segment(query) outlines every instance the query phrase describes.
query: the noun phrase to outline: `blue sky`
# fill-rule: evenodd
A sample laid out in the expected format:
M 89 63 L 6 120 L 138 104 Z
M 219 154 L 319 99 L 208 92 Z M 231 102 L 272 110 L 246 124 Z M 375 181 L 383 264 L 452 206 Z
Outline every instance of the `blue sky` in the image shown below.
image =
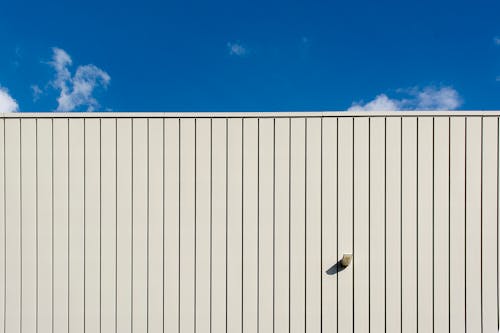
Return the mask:
M 17 0 L 2 3 L 0 11 L 0 110 L 39 111 L 262 111 L 378 109 L 500 109 L 500 0 L 459 1 L 219 1 L 95 1 L 45 1 Z

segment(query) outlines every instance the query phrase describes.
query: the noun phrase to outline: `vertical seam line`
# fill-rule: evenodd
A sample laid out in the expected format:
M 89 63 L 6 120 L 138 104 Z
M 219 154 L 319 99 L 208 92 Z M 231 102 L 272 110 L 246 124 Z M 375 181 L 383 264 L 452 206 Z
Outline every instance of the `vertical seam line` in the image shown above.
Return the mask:
M 483 117 L 481 117 L 481 159 L 480 161 L 481 165 L 480 174 L 481 172 L 480 179 L 480 238 L 480 293 L 481 305 L 480 303 L 481 311 L 481 332 L 483 332 L 484 327 L 484 315 L 483 310 L 484 312 L 483 295 L 483 185 L 484 165 L 483 161 L 484 157 L 484 142 L 483 121 Z
M 420 216 L 419 211 L 419 192 L 420 194 L 419 187 L 419 170 L 420 172 L 419 163 L 419 119 L 417 116 L 416 121 L 416 190 L 416 250 L 416 305 L 417 303 L 416 312 L 416 321 L 417 333 L 419 330 L 419 279 L 418 281 L 419 273 L 419 225 L 420 227 L 419 220 Z
M 403 332 L 403 119 L 401 116 L 400 121 L 400 185 L 399 189 L 400 193 L 400 213 L 399 211 L 400 219 L 400 279 L 400 331 Z
M 83 203 L 83 221 L 84 233 L 83 231 L 84 246 L 83 261 L 84 259 L 83 290 L 84 297 L 83 319 L 84 333 L 86 333 L 86 274 L 86 226 L 86 170 L 86 121 L 87 120 L 83 119 L 83 153 L 84 161 L 83 165 L 84 171 L 83 188 L 84 192 Z
M 260 332 L 260 120 L 258 117 L 257 122 L 257 332 Z
M 464 301 L 465 305 L 464 310 L 464 318 L 465 330 L 467 333 L 467 311 L 466 313 L 467 305 L 467 149 L 467 128 L 468 118 L 465 116 L 464 121 L 465 150 L 464 155 Z
M 351 252 L 354 256 L 355 244 L 355 234 L 354 230 L 355 212 L 355 177 L 354 167 L 355 163 L 355 124 L 356 122 L 354 116 L 352 119 L 352 155 L 351 159 L 352 169 L 352 179 L 351 183 L 352 191 L 351 195 L 352 213 L 352 231 L 351 229 L 352 235 L 352 247 Z M 355 267 L 353 259 L 352 271 L 353 269 L 352 280 L 352 309 L 351 307 L 352 313 L 352 321 L 353 331 L 355 328 L 355 301 L 354 303 L 355 295 L 355 288 L 354 284 L 355 278 Z
M 196 286 L 197 282 L 197 269 L 196 265 L 197 261 L 197 250 L 198 250 L 196 242 L 197 232 L 197 220 L 198 216 L 197 205 L 197 129 L 198 119 L 194 119 L 194 149 L 193 153 L 194 161 L 194 191 L 193 195 L 194 207 L 193 206 L 194 212 L 194 238 L 194 279 L 193 283 L 194 297 L 193 304 L 194 302 L 193 311 L 193 320 L 194 332 L 198 331 L 197 330 L 197 290 Z M 211 280 L 211 275 L 209 271 L 210 278 Z
M 36 293 L 35 297 L 36 319 L 35 332 L 38 332 L 39 328 L 39 210 L 38 197 L 39 197 L 38 170 L 38 119 L 35 119 L 35 207 L 36 237 L 36 250 L 35 248 L 36 256 Z
M 275 328 L 276 324 L 275 315 L 276 311 L 275 310 L 276 305 L 275 300 L 276 295 L 275 294 L 275 284 L 276 280 L 275 276 L 276 252 L 276 244 L 275 240 L 276 228 L 276 207 L 275 209 L 276 201 L 276 177 L 275 179 L 276 171 L 276 118 L 273 118 L 273 302 L 273 326 L 272 324 L 273 329 L 273 333 L 275 332 Z
M 102 120 L 103 119 L 99 118 L 99 332 L 102 332 Z
M 387 116 L 384 119 L 384 324 L 385 332 L 387 332 Z
M 178 159 L 178 231 L 178 263 L 177 261 L 178 269 L 178 273 L 177 290 L 178 294 L 177 319 L 177 327 L 180 332 L 181 327 L 180 323 L 181 297 L 180 299 L 181 290 L 180 289 L 181 277 L 181 224 L 180 226 L 181 220 L 181 176 L 182 172 L 181 158 L 181 118 L 178 118 L 178 148 L 177 146 L 178 152 L 177 151 Z
M 338 153 L 339 145 L 339 117 L 336 120 L 336 128 L 337 126 L 336 134 L 337 138 L 336 139 L 336 192 L 336 235 L 337 238 L 336 243 L 336 260 L 338 260 L 339 250 L 338 241 L 339 239 L 338 230 L 339 220 L 338 222 L 339 212 L 338 201 L 339 185 L 338 183 L 339 179 L 339 151 Z M 336 323 L 337 327 L 336 332 L 338 332 L 339 322 L 338 317 L 339 309 L 338 311 L 339 299 L 338 295 L 339 285 L 339 280 L 337 276 L 336 283 L 336 296 L 337 294 L 336 301 Z M 338 266 L 336 271 L 337 275 L 339 271 Z
M 496 228 L 496 245 L 497 249 L 496 254 L 496 261 L 497 267 L 496 271 L 497 275 L 496 292 L 497 304 L 497 330 L 500 326 L 499 309 L 499 266 L 498 264 L 499 260 L 499 239 L 498 235 L 499 223 L 499 195 L 500 189 L 499 191 L 500 185 L 499 178 L 500 170 L 499 155 L 500 129 L 500 118 L 497 118 L 497 140 L 496 155 L 497 153 L 496 160 L 497 167 L 496 174 L 497 179 L 496 204 L 496 215 L 497 219 Z
M 451 117 L 448 117 L 448 332 L 452 331 L 451 330 L 451 312 L 450 308 L 451 300 Z
M 54 279 L 54 271 L 55 273 L 54 266 L 54 119 L 51 119 L 51 325 L 52 333 L 54 330 L 54 284 L 55 286 Z
M 308 207 L 307 203 L 308 193 L 308 170 L 307 166 L 308 142 L 307 138 L 308 132 L 307 130 L 308 120 L 306 117 L 304 120 L 304 156 L 304 187 L 305 191 L 304 196 L 304 283 L 304 330 L 306 333 L 307 329 L 307 279 L 307 248 L 308 244 L 307 240 L 308 218 L 308 213 L 307 215 Z
M 371 218 L 371 155 L 372 157 L 371 150 L 371 122 L 372 118 L 368 118 L 368 332 L 372 331 L 371 330 L 371 293 L 371 253 Z
M 244 171 L 245 152 L 244 147 L 244 120 L 242 117 L 241 122 L 241 137 L 242 141 L 241 146 L 242 151 L 241 154 L 241 182 L 242 186 L 241 195 L 241 210 L 242 231 L 241 238 L 241 259 L 242 257 L 241 266 L 241 330 L 243 333 L 244 323 L 244 230 L 245 225 L 244 220 L 245 222 L 244 209 L 244 186 L 245 182 Z
M 225 332 L 227 333 L 228 319 L 228 259 L 228 117 L 225 120 L 225 281 Z
M 432 121 L 432 332 L 435 332 L 435 272 L 435 162 L 436 164 L 435 157 L 435 119 L 433 116 Z
M 320 179 L 320 275 L 320 330 L 323 331 L 323 216 L 323 157 L 323 115 L 320 119 Z
M 291 318 L 291 304 L 290 300 L 291 296 L 291 192 L 292 188 L 291 183 L 291 125 L 292 119 L 288 117 L 288 125 L 289 129 L 288 134 L 288 187 L 289 185 L 288 194 L 288 327 L 290 332 Z
M 118 319 L 118 258 L 118 201 L 117 197 L 118 193 L 118 145 L 118 121 L 116 117 L 115 120 L 115 164 L 115 294 L 114 296 L 115 300 L 114 319 L 115 329 L 115 333 L 117 333 Z
M 3 185 L 4 183 L 3 190 L 3 204 L 4 210 L 3 214 L 4 222 L 3 220 L 4 226 L 3 224 L 4 230 L 4 287 L 4 301 L 3 299 L 4 306 L 3 310 L 4 314 L 3 320 L 4 320 L 3 324 L 4 328 L 4 333 L 6 333 L 6 324 L 7 320 L 6 313 L 7 313 L 6 308 L 6 302 L 7 296 L 6 298 L 7 282 L 7 273 L 6 275 L 7 267 L 6 263 L 7 261 L 7 245 L 6 247 L 7 239 L 6 235 L 7 233 L 7 222 L 6 218 L 7 214 L 6 213 L 7 209 L 6 202 L 6 159 L 7 153 L 6 155 L 6 150 L 5 137 L 6 139 L 5 130 L 5 124 L 6 120 L 2 118 L 3 132 Z
M 165 332 L 165 259 L 166 261 L 165 254 L 165 208 L 166 210 L 165 203 L 165 173 L 166 175 L 165 168 L 165 124 L 166 120 L 162 118 L 162 332 Z
M 134 123 L 135 123 L 134 119 L 130 119 L 131 121 L 131 314 L 130 318 L 131 322 L 131 332 L 135 331 L 134 330 L 134 323 L 133 319 L 134 315 L 134 255 Z
M 71 273 L 70 265 L 71 253 L 70 239 L 71 233 L 71 197 L 70 190 L 71 180 L 70 145 L 70 121 L 68 117 L 67 122 L 67 159 L 68 157 L 67 164 L 68 168 L 67 191 L 68 195 L 67 208 L 67 248 L 68 252 L 67 263 L 67 277 L 68 291 L 67 300 L 68 314 L 67 327 L 69 333 L 70 331 L 70 320 L 71 314 L 70 309 L 71 311 L 70 303 L 71 285 L 70 281 Z
M 23 290 L 22 286 L 23 286 L 23 238 L 22 236 L 23 232 L 23 202 L 22 200 L 23 196 L 22 192 L 23 184 L 23 179 L 22 175 L 23 175 L 22 169 L 23 165 L 22 160 L 22 122 L 19 118 L 19 140 L 20 152 L 19 157 L 20 171 L 19 176 L 20 174 L 20 192 L 19 196 L 20 202 L 20 235 L 19 233 L 20 241 L 20 259 L 21 263 L 20 268 L 20 278 L 21 276 L 20 283 L 20 331 L 22 332 L 23 311 L 22 310 Z
M 213 118 L 210 118 L 210 239 L 209 243 L 210 249 L 209 254 L 210 252 L 210 291 L 209 295 L 210 299 L 210 304 L 209 331 L 212 332 L 213 328 Z
M 147 202 L 146 211 L 147 232 L 146 237 L 146 269 L 146 314 L 147 312 L 146 321 L 146 332 L 149 332 L 150 313 L 149 308 L 150 295 L 149 294 L 150 267 L 150 203 L 150 141 L 150 120 L 151 119 L 147 118 L 146 125 L 147 125 L 146 130 L 147 137 L 146 138 L 146 162 L 147 166 L 146 171 L 146 189 L 147 187 L 146 196 L 146 200 Z

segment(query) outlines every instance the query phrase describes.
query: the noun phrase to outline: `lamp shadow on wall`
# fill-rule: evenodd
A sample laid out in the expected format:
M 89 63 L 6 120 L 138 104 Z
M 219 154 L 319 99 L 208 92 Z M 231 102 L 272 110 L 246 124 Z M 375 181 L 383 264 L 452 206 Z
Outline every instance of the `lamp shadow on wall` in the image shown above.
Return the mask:
M 346 269 L 348 267 L 343 266 L 341 262 L 341 260 L 339 260 L 336 264 L 329 268 L 326 272 L 327 275 L 333 275 L 337 274 L 342 271 Z

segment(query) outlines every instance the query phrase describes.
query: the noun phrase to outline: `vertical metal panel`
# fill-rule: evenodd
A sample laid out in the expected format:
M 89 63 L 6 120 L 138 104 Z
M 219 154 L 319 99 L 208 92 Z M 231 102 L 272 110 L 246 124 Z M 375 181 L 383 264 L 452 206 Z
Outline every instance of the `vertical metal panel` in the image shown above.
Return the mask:
M 275 272 L 274 291 L 275 295 L 274 316 L 274 322 L 275 332 L 280 333 L 288 332 L 290 320 L 289 314 L 290 284 L 290 255 L 289 251 L 290 241 L 290 178 L 290 119 L 275 119 L 274 150 L 274 216 L 275 230 L 274 228 L 275 242 L 274 249 L 275 257 L 274 268 Z
M 321 153 L 321 119 L 306 119 L 306 235 L 306 329 L 307 332 L 321 332 L 321 286 L 322 282 L 321 265 L 322 224 L 321 213 L 321 188 L 322 184 Z
M 68 308 L 69 304 L 69 291 L 68 287 L 69 277 L 69 193 L 69 148 L 68 125 L 69 123 L 67 119 L 53 119 L 53 139 L 52 143 L 53 169 L 53 243 L 53 316 L 54 332 L 59 333 L 68 332 L 69 326 Z
M 5 332 L 161 332 L 268 332 L 369 331 L 374 332 L 482 332 L 497 331 L 499 318 L 498 256 L 499 119 L 487 116 L 376 116 L 343 117 L 153 118 L 48 118 L 4 119 L 0 129 L 0 223 L 0 325 Z M 354 253 L 354 260 L 346 269 L 338 265 L 343 253 Z
M 164 253 L 164 303 L 165 307 L 164 312 L 164 328 L 166 332 L 179 332 L 179 318 L 180 274 L 179 266 L 180 262 L 180 241 L 179 237 L 180 233 L 179 225 L 180 203 L 180 157 L 179 152 L 180 144 L 179 119 L 168 119 L 164 121 L 164 163 L 165 167 L 164 174 L 164 221 L 165 225 L 164 234 L 164 240 L 165 244 Z
M 69 301 L 69 332 L 81 333 L 84 332 L 84 305 L 84 282 L 85 271 L 84 252 L 85 232 L 84 221 L 85 215 L 84 202 L 85 198 L 84 189 L 85 178 L 84 169 L 84 119 L 70 119 L 69 124 L 69 228 L 69 293 L 68 297 Z
M 450 209 L 449 200 L 450 178 L 449 171 L 450 167 L 449 162 L 450 153 L 449 149 L 450 145 L 449 118 L 443 117 L 436 117 L 434 120 L 434 175 L 433 179 L 434 185 L 434 223 L 433 227 L 434 233 L 434 264 L 433 268 L 434 272 L 434 332 L 444 332 L 449 331 L 449 313 L 449 305 L 450 290 L 449 281 L 450 277 L 449 272 L 450 263 L 449 242 Z
M 355 258 L 354 291 L 354 310 L 355 314 L 354 321 L 354 327 L 356 331 L 363 331 L 368 332 L 370 328 L 370 229 L 370 174 L 370 118 L 360 118 L 354 120 L 354 232 L 355 236 L 354 251 Z M 380 270 L 380 265 L 376 264 L 375 268 Z
M 38 254 L 37 249 L 38 239 L 37 234 L 38 228 L 36 195 L 37 191 L 36 138 L 36 119 L 29 119 L 21 122 L 21 223 L 21 327 L 21 331 L 35 331 L 38 323 L 37 310 L 38 269 L 37 264 L 37 260 Z
M 290 131 L 291 139 L 290 193 L 290 298 L 290 328 L 291 332 L 303 332 L 305 329 L 305 287 L 305 234 L 306 230 L 305 225 L 305 192 L 306 188 L 305 183 L 305 158 L 306 154 L 305 143 L 305 119 L 291 119 L 291 127 Z
M 370 119 L 370 144 L 369 148 L 370 152 L 369 169 L 370 167 L 369 182 L 370 203 L 369 210 L 369 233 L 370 237 L 369 242 L 369 251 L 370 269 L 369 273 L 370 287 L 370 330 L 376 332 L 385 330 L 385 320 L 386 316 L 385 309 L 386 292 L 385 277 L 386 268 L 385 257 L 385 246 L 386 242 L 385 237 L 386 226 L 385 213 L 385 162 L 386 158 L 385 153 L 385 119 L 381 117 Z
M 196 135 L 195 119 L 180 119 L 180 175 L 180 202 L 179 222 L 180 234 L 180 251 L 179 255 L 180 265 L 179 269 L 180 271 L 179 285 L 180 290 L 179 309 L 180 332 L 194 332 L 197 318 L 195 310 L 196 288 L 195 270 L 196 260 L 196 249 L 195 245 L 196 237 L 195 214 L 196 204 L 196 187 L 195 183 L 196 171 Z
M 274 153 L 273 149 L 274 145 L 274 119 L 259 119 L 259 135 L 258 140 L 259 144 L 258 189 L 259 206 L 258 210 L 259 214 L 258 219 L 258 260 L 259 264 L 258 269 L 259 276 L 258 287 L 259 303 L 258 307 L 259 311 L 258 318 L 259 321 L 258 332 L 273 332 L 273 324 L 274 282 L 273 284 L 274 272 L 274 221 L 273 217 L 274 203 L 274 193 L 273 189 L 274 177 Z
M 243 172 L 243 158 L 242 151 L 243 145 L 242 140 L 243 136 L 242 129 L 243 123 L 241 119 L 228 119 L 227 128 L 227 332 L 242 332 L 242 300 L 243 291 L 242 287 L 243 255 L 242 202 L 243 184 L 242 180 Z
M 142 118 L 132 120 L 132 332 L 147 331 L 148 325 L 148 279 L 147 275 L 148 257 L 148 228 L 149 224 L 148 207 L 148 129 L 147 119 Z
M 481 253 L 481 235 L 482 217 L 481 210 L 482 198 L 481 194 L 482 164 L 481 156 L 482 150 L 482 119 L 479 117 L 468 117 L 466 121 L 466 199 L 465 205 L 466 215 L 466 219 L 465 230 L 466 234 L 465 269 L 466 293 L 466 328 L 467 332 L 482 332 L 482 322 L 481 319 L 482 313 Z
M 195 271 L 196 285 L 195 293 L 196 301 L 196 332 L 210 332 L 211 322 L 211 281 L 212 277 L 211 262 L 211 251 L 212 219 L 211 212 L 212 190 L 211 169 L 212 171 L 211 154 L 211 144 L 212 140 L 211 119 L 196 119 L 196 155 L 195 159 L 196 171 L 196 179 L 195 188 L 196 194 L 195 205 L 195 215 L 196 223 L 195 230 L 196 244 L 194 244 L 196 251 L 195 255 L 196 265 Z
M 465 146 L 466 142 L 465 131 L 465 118 L 450 118 L 450 181 L 450 200 L 450 320 L 450 332 L 465 332 L 465 315 L 466 311 L 465 302 L 465 173 L 466 169 Z
M 53 139 L 52 143 L 53 151 L 53 245 L 53 316 L 54 332 L 59 333 L 68 332 L 69 326 L 68 316 L 69 296 L 68 281 L 69 283 L 69 218 L 69 154 L 68 119 L 53 119 Z
M 497 204 L 498 196 L 498 167 L 497 163 L 498 155 L 498 121 L 494 118 L 483 118 L 482 147 L 482 224 L 482 282 L 482 318 L 483 332 L 495 332 L 498 330 L 497 313 L 497 293 L 493 292 L 497 290 L 497 276 L 498 272 L 497 259 L 498 208 Z
M 398 117 L 388 117 L 386 120 L 386 136 L 385 140 L 386 154 L 386 170 L 385 168 L 386 182 L 385 209 L 386 209 L 386 231 L 385 235 L 386 239 L 386 324 L 387 332 L 393 333 L 397 332 L 401 332 L 401 280 L 402 276 L 401 265 L 402 263 L 401 220 L 401 127 L 402 119 Z
M 417 119 L 412 117 L 407 118 L 403 118 L 402 127 L 402 192 L 401 196 L 402 204 L 402 217 L 401 221 L 402 235 L 402 331 L 407 332 L 417 332 L 417 232 L 418 234 L 417 225 Z
M 36 132 L 37 136 L 36 154 L 37 158 L 36 164 L 37 168 L 37 190 L 36 194 L 37 200 L 37 222 L 38 226 L 37 231 L 37 265 L 38 269 L 37 280 L 37 315 L 38 319 L 37 326 L 37 332 L 41 333 L 48 332 L 52 332 L 53 288 L 53 242 L 52 197 L 52 119 L 38 119 Z
M 101 161 L 100 165 L 101 181 L 101 236 L 100 240 L 101 254 L 100 276 L 101 290 L 101 332 L 116 332 L 116 322 L 117 272 L 116 268 L 117 250 L 117 244 L 116 240 L 117 236 L 117 195 L 116 191 L 117 187 L 117 154 L 116 150 L 117 144 L 116 119 L 102 119 L 100 130 L 100 157 Z
M 117 229 L 116 242 L 117 250 L 116 267 L 117 271 L 116 286 L 116 332 L 132 332 L 132 236 L 133 232 L 132 215 L 132 167 L 133 163 L 132 158 L 132 120 L 128 119 L 116 119 L 116 206 Z
M 163 248 L 164 244 L 163 239 L 164 235 L 163 224 L 164 223 L 163 212 L 164 196 L 163 198 L 164 152 L 163 121 L 160 119 L 148 119 L 148 217 L 149 221 L 148 228 L 148 305 L 148 332 L 163 332 L 163 316 L 164 312 L 163 305 L 164 298 L 163 289 L 164 278 L 163 273 Z
M 258 327 L 258 233 L 258 171 L 258 119 L 244 119 L 243 122 L 243 277 L 242 275 L 243 283 L 243 332 L 248 333 L 257 331 Z
M 337 237 L 337 165 L 337 137 L 337 119 L 333 118 L 323 118 L 322 143 L 322 168 L 323 172 L 322 191 L 322 224 L 323 228 L 322 233 L 322 271 L 323 275 L 322 290 L 322 327 L 323 331 L 337 332 L 337 282 L 338 274 L 336 265 L 338 260 Z
M 433 265 L 434 261 L 433 244 L 433 208 L 434 210 L 433 196 L 433 118 L 427 117 L 417 119 L 417 189 L 418 193 L 417 198 L 417 248 L 418 246 L 417 274 L 418 330 L 420 332 L 431 332 L 433 328 Z
M 8 119 L 3 121 L 5 122 L 5 225 L 5 305 L 4 309 L 5 315 L 4 328 L 5 332 L 21 332 L 21 239 L 21 152 L 20 125 L 21 121 L 17 119 Z
M 226 270 L 227 256 L 226 252 L 227 246 L 227 228 L 226 203 L 227 197 L 226 176 L 226 162 L 227 153 L 226 149 L 227 145 L 226 137 L 227 123 L 225 119 L 214 119 L 212 122 L 212 166 L 211 170 L 212 184 L 212 250 L 211 257 L 212 263 L 211 272 L 212 270 L 211 289 L 212 298 L 211 307 L 211 316 L 212 332 L 222 332 L 226 331 L 226 279 L 227 275 Z
M 100 331 L 100 309 L 101 305 L 100 300 L 101 288 L 100 277 L 101 273 L 100 268 L 101 251 L 100 242 L 101 238 L 100 185 L 100 119 L 85 119 L 84 130 L 85 139 L 84 144 L 84 185 L 85 201 L 84 238 L 84 278 L 85 330 L 96 332 Z
M 338 120 L 338 226 L 338 254 L 340 259 L 343 253 L 353 253 L 353 193 L 353 143 L 354 131 L 352 118 L 343 118 Z M 340 272 L 338 276 L 338 332 L 353 332 L 353 271 L 354 265 Z

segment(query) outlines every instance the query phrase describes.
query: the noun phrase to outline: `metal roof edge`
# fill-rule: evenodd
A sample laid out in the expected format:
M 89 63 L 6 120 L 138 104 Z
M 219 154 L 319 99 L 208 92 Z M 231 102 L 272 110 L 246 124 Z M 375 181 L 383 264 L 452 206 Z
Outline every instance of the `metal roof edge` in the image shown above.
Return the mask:
M 1 118 L 292 118 L 315 117 L 373 117 L 375 116 L 388 117 L 431 116 L 500 116 L 500 110 L 493 110 L 489 111 L 483 110 L 451 111 L 442 111 L 438 110 L 434 111 L 419 111 L 414 111 L 323 111 L 305 112 L 301 111 L 285 112 L 24 112 L 6 113 L 0 114 Z

